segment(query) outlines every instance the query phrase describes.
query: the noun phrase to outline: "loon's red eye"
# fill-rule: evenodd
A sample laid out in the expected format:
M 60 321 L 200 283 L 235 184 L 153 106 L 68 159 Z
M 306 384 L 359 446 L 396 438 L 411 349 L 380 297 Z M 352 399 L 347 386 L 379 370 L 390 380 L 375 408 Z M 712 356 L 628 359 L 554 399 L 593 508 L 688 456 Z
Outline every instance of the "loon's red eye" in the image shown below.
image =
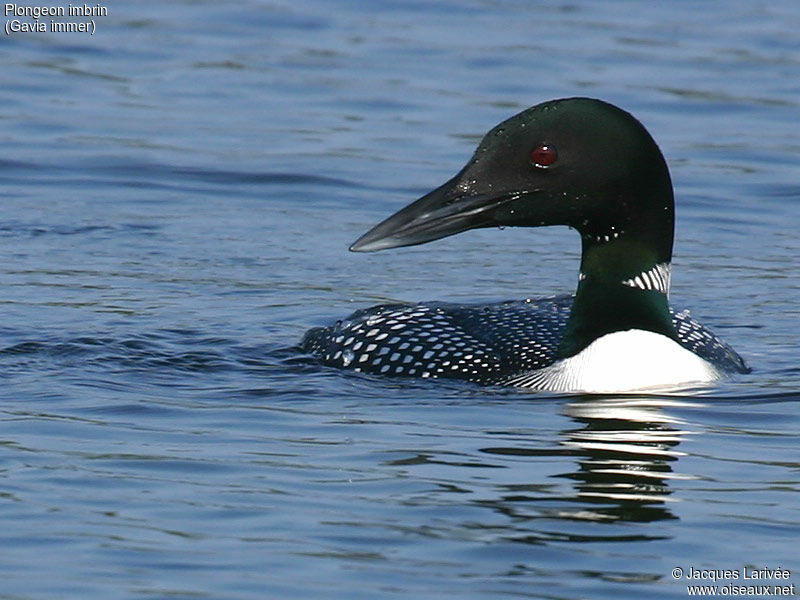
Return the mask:
M 558 158 L 556 150 L 552 145 L 546 144 L 541 144 L 532 150 L 531 155 L 531 163 L 535 166 L 541 168 L 545 168 L 554 164 Z

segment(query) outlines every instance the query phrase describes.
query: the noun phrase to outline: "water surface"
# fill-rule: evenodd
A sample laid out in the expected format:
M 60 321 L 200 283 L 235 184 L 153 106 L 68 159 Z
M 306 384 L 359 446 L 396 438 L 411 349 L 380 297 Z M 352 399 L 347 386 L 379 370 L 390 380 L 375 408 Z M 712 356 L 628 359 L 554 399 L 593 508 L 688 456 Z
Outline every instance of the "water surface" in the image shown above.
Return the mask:
M 1 258 L 0 397 L 0 599 L 89 598 L 685 598 L 687 581 L 670 575 L 674 569 L 788 568 L 798 585 L 799 481 L 798 263 L 800 12 L 794 2 L 636 5 L 626 2 L 518 3 L 251 2 L 122 2 L 110 4 L 94 35 L 17 34 L 3 38 L 0 95 Z M 514 299 L 574 290 L 579 241 L 568 229 L 476 231 L 425 246 L 367 255 L 347 254 L 346 246 L 380 219 L 455 174 L 486 129 L 543 99 L 575 95 L 602 97 L 636 114 L 658 141 L 671 167 L 678 201 L 672 303 L 689 309 L 746 357 L 754 373 L 708 389 L 672 396 L 611 397 L 557 396 L 442 382 L 369 377 L 322 369 L 293 349 L 307 328 L 343 317 L 358 308 L 385 301 Z

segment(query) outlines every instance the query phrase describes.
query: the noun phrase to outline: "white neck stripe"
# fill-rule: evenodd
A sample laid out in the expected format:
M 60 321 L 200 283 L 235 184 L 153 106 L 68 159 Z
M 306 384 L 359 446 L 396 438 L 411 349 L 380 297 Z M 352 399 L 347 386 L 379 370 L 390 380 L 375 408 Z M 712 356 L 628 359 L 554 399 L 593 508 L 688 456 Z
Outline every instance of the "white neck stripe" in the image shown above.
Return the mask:
M 669 294 L 671 274 L 671 263 L 659 263 L 648 270 L 641 273 L 630 279 L 620 282 L 624 285 L 644 290 L 655 290 L 667 295 Z

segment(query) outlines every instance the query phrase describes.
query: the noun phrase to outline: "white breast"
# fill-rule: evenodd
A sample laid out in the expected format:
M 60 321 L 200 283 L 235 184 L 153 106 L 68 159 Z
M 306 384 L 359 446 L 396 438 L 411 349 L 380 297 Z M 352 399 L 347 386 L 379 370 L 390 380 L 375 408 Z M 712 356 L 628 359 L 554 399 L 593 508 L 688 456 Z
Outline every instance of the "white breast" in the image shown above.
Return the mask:
M 611 393 L 645 391 L 683 387 L 694 384 L 706 383 L 719 379 L 722 375 L 714 366 L 665 336 L 651 332 L 636 329 L 608 334 L 597 339 L 575 356 L 561 360 L 548 367 L 508 380 L 507 384 L 541 390 L 568 392 Z

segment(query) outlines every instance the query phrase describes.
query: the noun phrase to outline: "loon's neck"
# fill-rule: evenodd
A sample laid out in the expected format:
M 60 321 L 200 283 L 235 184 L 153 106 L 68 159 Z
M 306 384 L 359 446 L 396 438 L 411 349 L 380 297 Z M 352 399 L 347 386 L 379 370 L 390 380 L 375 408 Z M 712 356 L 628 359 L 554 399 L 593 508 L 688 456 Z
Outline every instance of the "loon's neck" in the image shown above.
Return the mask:
M 577 354 L 601 336 L 618 331 L 637 329 L 662 334 L 674 340 L 678 339 L 668 307 L 672 232 L 670 227 L 670 235 L 663 239 L 663 244 L 652 244 L 654 240 L 631 235 L 583 235 L 583 248 L 578 287 L 564 335 L 559 347 L 559 354 L 563 359 Z

